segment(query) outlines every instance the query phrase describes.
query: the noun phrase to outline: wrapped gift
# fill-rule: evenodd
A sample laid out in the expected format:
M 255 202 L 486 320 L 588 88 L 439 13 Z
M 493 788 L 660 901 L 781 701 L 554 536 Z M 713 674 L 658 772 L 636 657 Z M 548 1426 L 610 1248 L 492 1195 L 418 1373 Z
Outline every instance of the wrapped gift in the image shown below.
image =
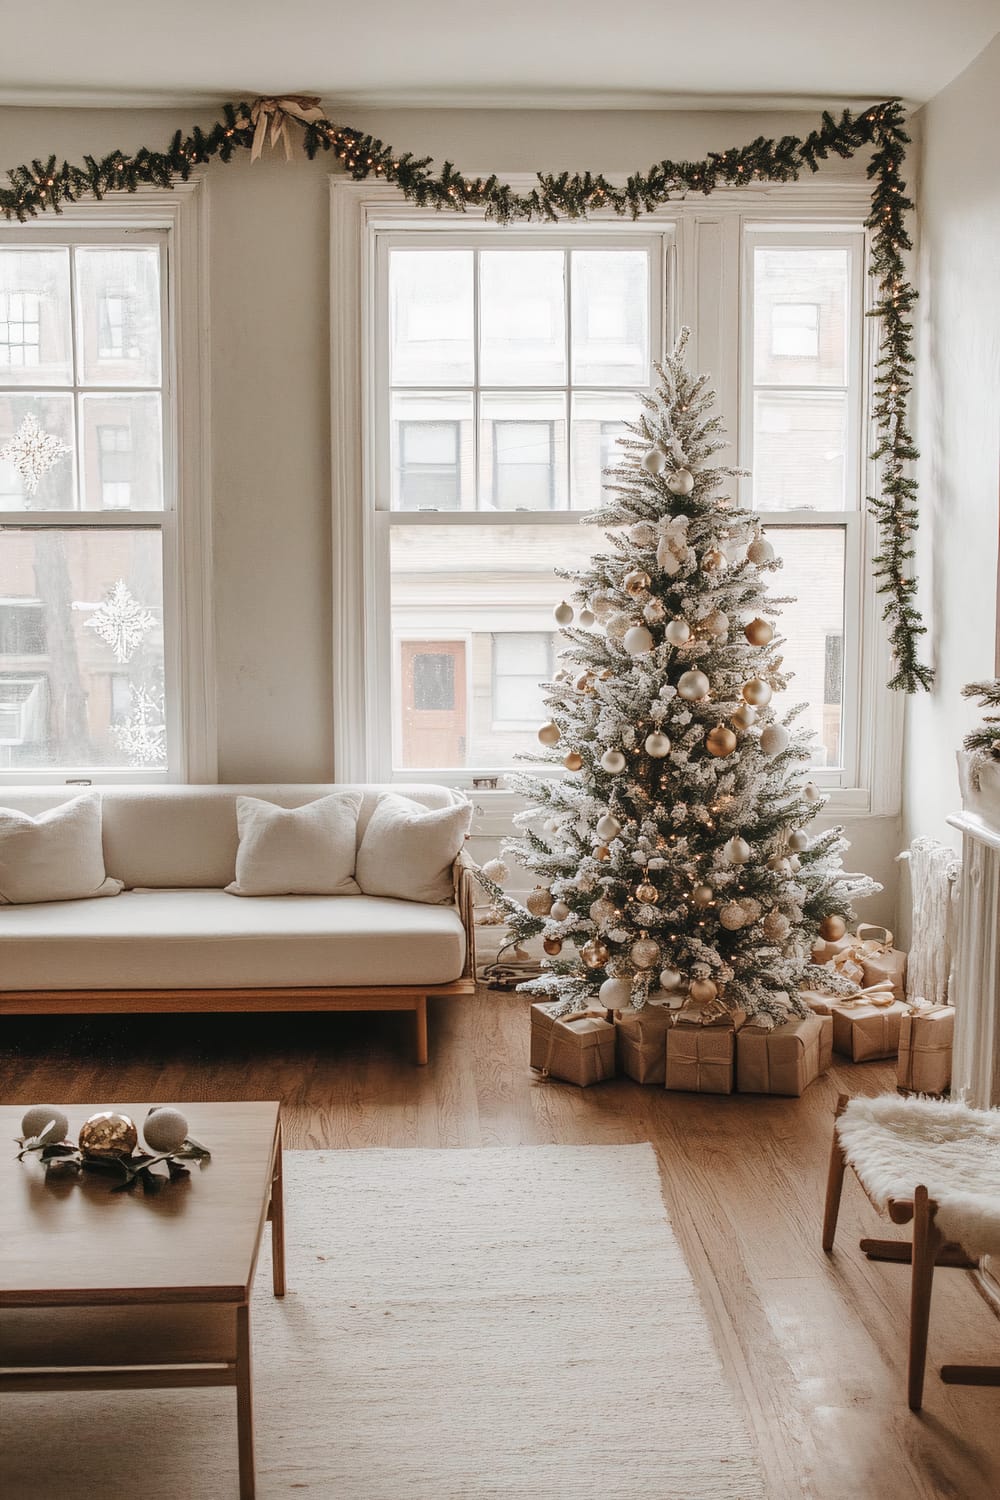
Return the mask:
M 626 1076 L 642 1084 L 665 1083 L 666 1037 L 672 1023 L 672 1012 L 668 1007 L 648 1005 L 639 1010 L 625 1008 L 615 1012 L 615 1030 L 618 1067 Z
M 605 1010 L 587 1009 L 557 1017 L 552 1013 L 560 1008 L 560 1002 L 542 1002 L 531 1005 L 531 1038 L 530 1065 L 545 1077 L 556 1078 L 582 1086 L 587 1086 L 615 1076 L 615 1027 L 608 1022 Z
M 888 1004 L 871 1003 L 862 995 L 855 1000 L 845 1000 L 838 997 L 830 997 L 830 1013 L 833 1023 L 833 1046 L 835 1051 L 846 1055 L 856 1062 L 893 1057 L 898 1053 L 902 1019 L 910 1013 L 906 1003 L 893 1000 Z
M 829 1067 L 832 1059 L 833 1022 L 831 1017 L 814 1014 L 805 1018 L 795 1017 L 771 1029 L 751 1025 L 741 1028 L 736 1039 L 737 1090 L 741 1092 L 781 1095 L 799 1097 L 812 1081 Z
M 665 1087 L 670 1090 L 729 1094 L 733 1091 L 736 1027 L 733 1012 L 723 1017 L 714 1017 L 703 1024 L 681 1019 L 666 1032 Z M 741 1011 L 736 1014 L 741 1025 L 744 1017 Z
M 852 948 L 855 939 L 848 933 L 843 938 L 832 940 L 817 939 L 811 951 L 812 962 L 819 965 L 827 965 L 841 953 Z
M 888 980 L 895 1000 L 901 1001 L 905 999 L 906 953 L 893 947 L 893 934 L 885 927 L 874 927 L 869 924 L 859 924 L 855 936 L 855 954 L 860 961 L 863 972 L 863 986 L 868 987 Z
M 950 1088 L 955 1011 L 952 1006 L 932 1006 L 904 1016 L 901 1022 L 897 1071 L 898 1086 L 907 1091 L 936 1095 L 944 1094 Z

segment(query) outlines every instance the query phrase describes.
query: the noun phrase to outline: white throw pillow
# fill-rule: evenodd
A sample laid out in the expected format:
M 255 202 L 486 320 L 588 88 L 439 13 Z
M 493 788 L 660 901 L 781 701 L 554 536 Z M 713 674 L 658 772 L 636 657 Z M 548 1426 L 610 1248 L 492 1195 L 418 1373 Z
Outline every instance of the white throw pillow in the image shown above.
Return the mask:
M 359 893 L 354 877 L 357 842 L 357 819 L 364 795 L 359 790 L 338 792 L 291 810 L 250 796 L 237 796 L 236 803 L 239 840 L 236 862 L 236 880 L 225 889 L 236 896 L 287 895 L 346 895 Z
M 0 806 L 0 904 L 27 904 L 119 895 L 124 883 L 106 875 L 102 842 L 102 811 L 99 796 L 85 794 L 35 817 Z
M 429 809 L 409 798 L 390 792 L 381 795 L 369 821 L 357 857 L 357 881 L 366 895 L 393 897 L 432 905 L 454 901 L 452 866 L 462 848 L 471 820 L 472 804 L 464 801 L 445 808 Z

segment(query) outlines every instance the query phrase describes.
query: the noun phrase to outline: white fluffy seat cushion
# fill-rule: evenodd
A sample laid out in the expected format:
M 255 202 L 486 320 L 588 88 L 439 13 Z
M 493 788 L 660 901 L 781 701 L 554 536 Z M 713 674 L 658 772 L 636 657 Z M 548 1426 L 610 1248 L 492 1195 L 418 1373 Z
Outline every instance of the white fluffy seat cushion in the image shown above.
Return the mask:
M 1000 1254 L 1000 1109 L 976 1110 L 962 1103 L 885 1095 L 875 1098 L 852 1098 L 837 1123 L 838 1137 L 847 1158 L 872 1200 L 883 1210 L 890 1199 L 912 1200 L 917 1185 L 923 1185 L 938 1206 L 936 1222 L 946 1239 L 962 1245 L 971 1255 Z
M 250 897 L 290 895 L 320 895 L 337 896 L 357 893 L 359 888 L 354 878 L 357 842 L 357 821 L 363 797 L 359 790 L 344 790 L 316 800 L 298 808 L 287 808 L 255 797 L 237 796 L 236 806 L 239 841 L 236 858 L 236 879 L 225 888 L 232 895 Z
M 465 959 L 465 933 L 456 908 L 364 897 L 287 896 L 240 901 L 219 890 L 127 891 L 114 901 L 5 907 L 0 912 L 3 990 L 222 988 L 412 985 L 447 983 L 461 976 Z
M 107 877 L 103 855 L 101 802 L 97 795 L 85 794 L 36 816 L 0 806 L 0 904 L 47 903 L 116 895 L 122 890 L 122 881 Z
M 382 793 L 369 820 L 357 856 L 356 877 L 361 890 L 367 894 L 425 903 L 453 902 L 454 898 L 453 865 L 462 849 L 471 821 L 472 806 L 465 800 L 451 806 L 431 809 L 395 792 Z

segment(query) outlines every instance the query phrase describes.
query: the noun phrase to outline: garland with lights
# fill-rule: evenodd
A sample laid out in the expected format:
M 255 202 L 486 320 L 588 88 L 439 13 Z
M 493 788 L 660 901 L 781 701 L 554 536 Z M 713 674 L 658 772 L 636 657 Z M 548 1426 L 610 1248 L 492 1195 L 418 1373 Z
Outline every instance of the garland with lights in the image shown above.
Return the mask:
M 933 670 L 920 661 L 919 639 L 926 631 L 915 602 L 917 580 L 908 572 L 917 520 L 917 487 L 908 467 L 918 455 L 905 417 L 913 366 L 913 308 L 917 294 L 905 275 L 904 253 L 912 247 L 904 219 L 911 206 L 901 172 L 908 142 L 900 101 L 883 101 L 856 115 L 845 109 L 839 119 L 824 111 L 820 126 L 803 137 L 759 138 L 742 147 L 711 153 L 700 162 L 661 161 L 617 184 L 600 173 L 537 173 L 537 186 L 521 194 L 495 176 L 468 178 L 447 161 L 436 172 L 430 159 L 397 152 L 372 135 L 328 121 L 313 96 L 285 96 L 223 106 L 223 118 L 206 132 L 196 125 L 188 135 L 176 130 L 167 151 L 115 151 L 100 160 L 85 155 L 83 165 L 38 159 L 9 171 L 9 187 L 0 188 L 0 214 L 23 222 L 72 201 L 150 186 L 170 188 L 176 179 L 187 180 L 195 166 L 217 158 L 225 163 L 246 149 L 259 156 L 267 134 L 290 154 L 289 124 L 301 127 L 303 149 L 311 160 L 321 151 L 332 151 L 355 181 L 376 177 L 395 185 L 417 205 L 462 212 L 477 208 L 497 223 L 586 218 L 593 209 L 636 218 L 692 191 L 707 195 L 720 186 L 797 180 L 805 169 L 814 172 L 831 153 L 846 159 L 868 146 L 873 150 L 866 172 L 872 184 L 871 209 L 865 224 L 871 232 L 871 273 L 876 290 L 870 316 L 878 321 L 880 335 L 871 413 L 878 439 L 872 457 L 880 472 L 879 494 L 867 498 L 879 530 L 879 551 L 872 561 L 894 655 L 889 687 L 910 692 L 933 685 Z

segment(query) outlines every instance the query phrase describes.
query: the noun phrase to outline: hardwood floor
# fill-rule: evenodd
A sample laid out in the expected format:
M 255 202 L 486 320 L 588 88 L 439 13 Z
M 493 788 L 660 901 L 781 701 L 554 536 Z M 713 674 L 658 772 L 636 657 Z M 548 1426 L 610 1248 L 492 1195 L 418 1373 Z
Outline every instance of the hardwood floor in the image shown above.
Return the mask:
M 930 1500 L 995 1500 L 1000 1494 L 1000 1391 L 945 1386 L 936 1375 L 941 1362 L 997 1362 L 1000 1326 L 963 1271 L 938 1271 L 935 1284 L 925 1409 L 918 1418 L 907 1410 L 905 1384 L 909 1268 L 866 1261 L 856 1243 L 862 1234 L 891 1237 L 891 1226 L 876 1215 L 849 1174 L 835 1253 L 829 1258 L 820 1249 L 821 1216 L 834 1103 L 838 1092 L 875 1094 L 895 1085 L 892 1064 L 839 1065 L 798 1100 L 673 1094 L 620 1081 L 585 1090 L 540 1081 L 527 1068 L 527 1009 L 522 997 L 480 992 L 474 1000 L 431 1003 L 429 1068 L 413 1067 L 409 1018 L 384 1015 L 7 1019 L 0 1056 L 0 1102 L 282 1099 L 286 1147 L 475 1147 L 539 1143 L 654 1143 L 661 1161 L 665 1200 L 699 1286 L 732 1381 L 743 1393 L 767 1471 L 771 1500 Z

